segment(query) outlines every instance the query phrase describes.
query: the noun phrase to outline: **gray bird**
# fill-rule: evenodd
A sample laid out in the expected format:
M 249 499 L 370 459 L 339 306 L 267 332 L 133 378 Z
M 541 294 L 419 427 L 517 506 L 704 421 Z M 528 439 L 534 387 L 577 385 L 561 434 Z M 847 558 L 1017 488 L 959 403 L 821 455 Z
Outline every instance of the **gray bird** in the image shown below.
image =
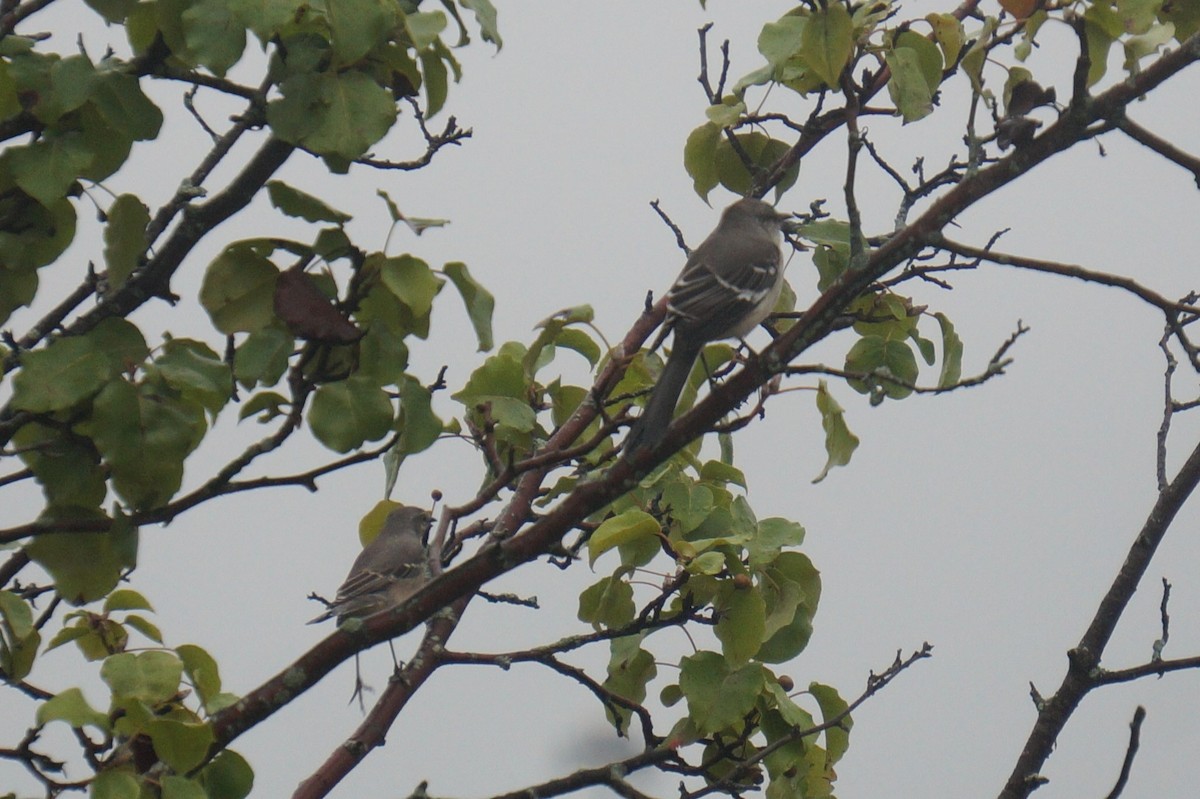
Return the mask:
M 423 539 L 429 528 L 432 518 L 429 512 L 419 507 L 399 506 L 389 513 L 378 536 L 361 551 L 327 610 L 308 624 L 320 623 L 336 616 L 339 625 L 349 618 L 363 618 L 398 606 L 430 580 L 426 550 Z
M 744 337 L 771 313 L 781 293 L 785 266 L 781 253 L 782 225 L 789 215 L 778 212 L 765 201 L 745 197 L 725 209 L 716 228 L 691 254 L 677 279 L 667 293 L 667 325 L 673 332 L 672 351 L 643 412 L 633 426 L 625 444 L 625 454 L 658 445 L 672 420 L 677 402 L 694 362 L 706 344 L 719 339 Z

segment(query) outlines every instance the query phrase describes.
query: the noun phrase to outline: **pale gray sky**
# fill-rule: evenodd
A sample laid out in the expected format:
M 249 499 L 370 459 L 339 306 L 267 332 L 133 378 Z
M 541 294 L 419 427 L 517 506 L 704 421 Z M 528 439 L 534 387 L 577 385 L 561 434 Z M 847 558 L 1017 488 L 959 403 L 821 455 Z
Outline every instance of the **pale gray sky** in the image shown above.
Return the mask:
M 870 672 L 929 641 L 935 653 L 859 710 L 836 788 L 839 797 L 982 796 L 998 793 L 1034 720 L 1028 682 L 1049 694 L 1154 499 L 1154 440 L 1162 404 L 1161 320 L 1150 308 L 1117 291 L 990 265 L 955 277 L 953 292 L 912 284 L 915 300 L 950 315 L 967 345 L 963 373 L 977 373 L 1020 318 L 1029 326 L 1007 375 L 975 390 L 872 407 L 843 385 L 833 389 L 862 443 L 851 464 L 813 487 L 824 460 L 820 423 L 810 391 L 780 396 L 738 445 L 757 514 L 793 517 L 809 531 L 804 550 L 823 574 L 824 591 L 810 648 L 785 669 L 800 686 L 817 679 L 855 697 Z M 481 43 L 459 53 L 466 74 L 446 105 L 476 136 L 418 173 L 379 174 L 360 169 L 332 181 L 312 159 L 294 155 L 283 176 L 357 215 L 351 229 L 367 246 L 382 246 L 388 218 L 373 192 L 384 186 L 408 214 L 452 219 L 451 226 L 416 239 L 398 231 L 391 246 L 437 263 L 461 259 L 497 295 L 497 340 L 530 340 L 532 325 L 559 308 L 591 302 L 599 326 L 614 341 L 637 316 L 646 289 L 664 290 L 682 263 L 672 236 L 646 204 L 657 197 L 694 245 L 717 217 L 694 194 L 681 164 L 684 138 L 705 116 L 697 75 L 697 27 L 714 20 L 710 44 L 731 38 L 735 78 L 760 65 L 753 45 L 760 25 L 789 9 L 789 3 L 712 0 L 706 12 L 693 3 L 507 1 L 498 3 L 505 47 L 498 55 Z M 382 467 L 368 466 L 323 480 L 315 496 L 297 489 L 236 496 L 203 506 L 165 529 L 145 529 L 134 586 L 151 597 L 169 643 L 198 642 L 218 658 L 228 690 L 244 693 L 281 669 L 328 631 L 303 625 L 315 613 L 307 592 L 333 592 L 357 550 L 356 520 L 381 495 Z M 510 671 L 447 670 L 430 681 L 379 749 L 333 795 L 405 796 L 425 778 L 434 796 L 478 797 L 531 784 L 607 759 L 616 751 L 598 705 L 577 686 L 530 665 Z M 966 214 L 952 237 L 981 245 L 996 228 L 1012 228 L 1001 249 L 1127 274 L 1171 297 L 1196 287 L 1197 195 L 1190 176 L 1115 134 L 1059 157 Z M 1127 797 L 1171 796 L 1200 783 L 1197 675 L 1184 673 L 1100 691 L 1085 701 L 1048 765 L 1043 797 L 1103 796 L 1116 778 L 1135 705 L 1149 711 Z M 286 796 L 360 721 L 358 708 L 347 706 L 353 671 L 344 666 L 280 714 L 234 743 L 256 768 L 256 796 Z M 1170 657 L 1200 652 L 1197 510 L 1186 507 L 1111 645 L 1107 666 L 1143 663 L 1158 633 L 1159 577 L 1173 580 Z M 451 647 L 512 650 L 577 630 L 574 597 L 591 574 L 536 566 L 504 580 L 501 588 L 541 596 L 541 612 L 473 604 Z M 955 79 L 943 99 L 950 111 L 902 128 L 897 120 L 870 119 L 871 137 L 901 170 L 920 154 L 936 169 L 962 134 L 964 80 Z M 466 445 L 444 444 L 405 466 L 395 498 L 420 503 L 437 487 L 454 503 L 472 494 L 480 478 Z M 439 301 L 431 340 L 413 353 L 414 369 L 428 378 L 447 363 L 458 384 L 480 360 L 456 297 L 448 290 Z M 1131 112 L 1139 121 L 1194 152 L 1200 135 L 1194 104 L 1200 71 L 1192 70 Z M 808 158 L 782 208 L 802 211 L 817 197 L 839 208 L 845 143 L 835 134 Z M 162 195 L 195 161 L 204 143 L 184 119 L 156 149 L 154 167 L 113 182 Z M 230 238 L 301 231 L 264 213 L 231 221 L 185 267 L 173 288 L 193 297 L 208 257 Z M 860 195 L 868 233 L 890 228 L 897 197 L 886 181 L 869 176 Z M 202 312 L 156 306 L 137 320 L 218 342 Z M 73 651 L 48 655 L 47 687 L 67 687 L 80 681 Z M 802 303 L 815 295 L 815 269 L 799 254 L 788 273 Z M 219 425 L 224 441 L 248 439 L 262 431 L 227 408 Z M 193 485 L 230 450 L 208 446 L 188 465 Z M 390 663 L 386 648 L 363 657 L 368 681 L 383 686 Z M 0 695 L 4 741 L 25 725 L 10 695 Z M 297 448 L 263 468 L 274 475 L 323 455 Z M 1200 426 L 1180 418 L 1174 454 L 1186 453 Z M 823 345 L 818 356 L 836 365 L 850 340 L 842 335 Z M 74 264 L 98 259 L 96 240 L 81 233 Z M 27 786 L 11 762 L 0 762 L 0 786 Z M 909 18 L 951 7 L 925 0 L 904 5 Z M 808 106 L 780 91 L 781 109 L 802 118 Z M 24 520 L 38 510 L 32 498 L 3 517 Z M 87 693 L 99 707 L 104 695 L 92 680 Z M 1032 61 L 1035 72 L 1055 54 L 1042 51 Z M 1069 75 L 1069 59 L 1051 66 Z

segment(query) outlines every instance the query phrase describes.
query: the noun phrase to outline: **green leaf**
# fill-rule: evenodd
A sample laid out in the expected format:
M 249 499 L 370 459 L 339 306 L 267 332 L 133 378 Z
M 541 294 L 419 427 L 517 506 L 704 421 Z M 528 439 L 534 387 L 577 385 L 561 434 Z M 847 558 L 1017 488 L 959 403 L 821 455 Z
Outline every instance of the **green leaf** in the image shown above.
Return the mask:
M 184 458 L 200 443 L 207 429 L 203 408 L 194 402 L 164 393 L 151 385 L 135 386 L 123 380 L 112 380 L 93 402 L 91 417 L 78 424 L 78 431 L 91 437 L 112 471 L 113 486 L 127 502 L 139 509 L 156 507 L 170 499 L 181 485 Z
M 429 448 L 444 431 L 444 425 L 440 418 L 433 412 L 431 392 L 417 380 L 405 375 L 397 383 L 400 390 L 400 412 L 397 418 L 397 429 L 402 433 L 397 444 L 400 453 L 408 455 L 417 453 Z
M 317 439 L 326 446 L 335 451 L 344 453 L 359 447 L 366 441 L 373 441 L 383 438 L 391 429 L 393 418 L 393 407 L 388 395 L 378 387 L 361 378 L 352 377 L 344 381 L 321 386 L 315 393 L 308 414 L 308 421 Z
M 670 509 L 675 528 L 681 533 L 690 533 L 704 523 L 714 511 L 714 498 L 712 490 L 706 486 L 682 480 L 668 484 L 662 494 L 662 502 Z
M 277 179 L 266 183 L 270 201 L 275 207 L 288 216 L 301 218 L 309 222 L 330 222 L 340 225 L 351 220 L 352 216 L 331 207 L 318 198 L 294 188 Z
M 186 46 L 197 63 L 208 68 L 222 78 L 230 68 L 240 60 L 246 44 L 246 29 L 227 0 L 197 0 L 183 12 L 181 18 Z
M 10 591 L 0 589 L 0 618 L 4 619 L 0 627 L 0 669 L 8 681 L 22 680 L 31 672 L 41 641 L 41 635 L 33 624 L 31 607 L 22 599 Z
M 745 474 L 739 469 L 729 464 L 716 460 L 708 460 L 701 468 L 700 475 L 702 480 L 724 484 L 731 483 L 747 489 Z
M 199 772 L 198 779 L 205 789 L 208 799 L 243 799 L 251 793 L 254 780 L 254 773 L 247 761 L 234 750 L 224 749 L 208 764 Z
M 250 389 L 257 385 L 272 386 L 276 384 L 285 372 L 295 344 L 295 339 L 290 333 L 270 325 L 251 334 L 236 348 L 233 365 L 233 377 L 245 388 Z M 248 405 L 244 405 L 241 412 L 243 417 L 255 412 L 247 410 Z
M 359 363 L 357 375 L 369 379 L 377 385 L 382 386 L 401 383 L 405 377 L 405 370 L 408 364 L 409 353 L 401 336 L 396 334 L 385 325 L 370 325 L 359 343 Z
M 256 248 L 244 241 L 229 246 L 208 265 L 200 290 L 200 301 L 219 331 L 228 336 L 236 332 L 253 333 L 269 325 L 274 319 L 274 296 L 279 270 L 270 260 L 258 253 Z
M 89 799 L 140 799 L 143 795 L 137 779 L 129 772 L 113 768 L 99 772 L 92 780 L 89 787 Z
M 0 590 L 0 616 L 4 623 L 3 631 L 6 638 L 23 639 L 36 630 L 33 625 L 32 612 L 30 604 L 10 590 Z
M 153 362 L 154 370 L 164 378 L 168 385 L 177 390 L 185 397 L 203 406 L 214 418 L 232 396 L 232 375 L 229 366 L 210 348 L 204 343 L 188 339 L 171 339 L 165 343 L 162 354 Z
M 106 481 L 95 450 L 78 436 L 36 423 L 28 423 L 19 429 L 13 439 L 22 460 L 30 469 L 41 486 L 48 505 L 54 507 L 99 508 L 107 493 Z
M 818 702 L 824 721 L 828 723 L 842 714 L 847 712 L 849 708 L 848 704 L 833 687 L 814 682 L 809 684 L 809 691 Z M 829 764 L 831 765 L 839 761 L 849 747 L 849 733 L 853 725 L 852 718 L 847 714 L 837 725 L 829 728 L 825 731 L 826 749 Z
M 791 149 L 786 142 L 771 138 L 757 131 L 735 134 L 740 149 L 750 160 L 750 171 L 743 161 L 741 155 L 724 136 L 717 141 L 715 154 L 717 173 L 722 185 L 735 193 L 744 195 L 751 189 L 756 173 L 771 168 Z M 793 185 L 798 175 L 798 165 L 794 165 L 786 173 L 775 189 L 778 194 Z
M 93 87 L 90 100 L 103 118 L 114 131 L 133 140 L 149 140 L 157 138 L 163 119 L 162 113 L 143 92 L 138 79 L 117 70 L 97 72 L 97 78 Z
M 218 665 L 208 652 L 197 645 L 186 644 L 175 648 L 175 651 L 180 658 L 189 681 L 195 689 L 202 704 L 212 713 L 209 702 L 220 694 L 222 685 Z
M 1164 3 L 1159 13 L 1163 22 L 1168 22 L 1174 25 L 1176 42 L 1183 42 L 1200 29 L 1200 4 L 1194 0 L 1187 2 L 1178 2 Z
M 111 373 L 110 361 L 95 345 L 94 341 L 86 337 L 57 338 L 43 349 L 22 354 L 21 367 L 13 379 L 13 407 L 34 412 L 46 412 L 69 408 L 101 389 Z
M 129 614 L 124 620 L 124 624 L 136 630 L 149 639 L 161 645 L 163 642 L 163 637 L 160 629 L 150 621 L 142 617 L 135 614 Z
M 706 116 L 712 124 L 722 129 L 736 124 L 742 115 L 747 112 L 745 102 L 728 100 L 730 101 L 708 106 L 705 110 Z
M 73 55 L 56 61 L 50 66 L 49 74 L 51 87 L 49 91 L 40 92 L 34 112 L 41 121 L 52 124 L 68 113 L 78 110 L 89 99 L 96 72 L 93 63 L 84 55 Z
M 831 2 L 820 8 L 808 17 L 807 24 L 803 26 L 801 37 L 802 46 L 800 54 L 805 64 L 829 87 L 836 90 L 840 84 L 840 77 L 850 58 L 854 45 L 853 23 L 846 6 L 839 2 Z
M 37 724 L 41 726 L 55 720 L 60 720 L 75 728 L 91 726 L 103 733 L 111 731 L 107 715 L 92 708 L 79 688 L 69 688 L 48 699 L 38 707 L 36 715 Z
M 266 44 L 272 37 L 281 32 L 296 15 L 299 4 L 294 0 L 231 0 L 230 7 L 250 30 L 252 30 L 262 43 Z
M 931 93 L 936 92 L 941 83 L 943 67 L 941 52 L 937 46 L 926 37 L 912 30 L 906 30 L 899 33 L 895 39 L 895 47 L 900 48 L 910 48 L 916 52 L 922 76 Z
M 697 128 L 690 133 L 685 144 L 684 153 L 684 168 L 693 181 L 694 190 L 701 198 L 707 200 L 708 195 L 719 183 L 716 164 L 716 148 L 721 136 L 721 128 L 711 123 L 707 123 Z
M 942 332 L 942 368 L 938 383 L 939 387 L 948 387 L 957 383 L 961 377 L 961 373 L 963 350 L 963 342 L 956 332 L 952 322 L 941 312 L 935 313 L 935 317 L 938 321 Z
M 794 551 L 784 551 L 768 566 L 761 570 L 759 582 L 766 605 L 766 641 L 757 653 L 758 660 L 768 663 L 783 663 L 796 656 L 806 647 L 812 632 L 812 620 L 818 606 L 821 587 L 819 574 L 805 554 Z
M 657 539 L 661 533 L 660 525 L 653 516 L 637 508 L 630 508 L 617 515 L 609 517 L 596 529 L 588 540 L 589 564 L 594 564 L 599 555 L 615 547 L 646 537 Z
M 139 610 L 154 611 L 153 607 L 142 594 L 131 589 L 119 589 L 112 592 L 105 600 L 103 607 L 105 613 L 121 610 Z
M 847 381 L 855 390 L 864 393 L 879 391 L 891 399 L 903 399 L 912 393 L 911 384 L 915 383 L 918 373 L 916 358 L 908 342 L 886 339 L 879 336 L 872 335 L 861 338 L 846 355 L 846 370 L 871 375 L 866 379 L 854 379 Z
M 1087 83 L 1089 87 L 1098 82 L 1106 73 L 1108 53 L 1112 46 L 1125 31 L 1121 19 L 1110 6 L 1100 3 L 1091 3 L 1084 12 L 1085 33 L 1090 61 Z
M 155 752 L 162 761 L 177 772 L 186 773 L 204 762 L 210 747 L 215 738 L 210 723 L 187 721 L 171 718 L 154 718 L 145 727 L 145 732 L 151 739 Z M 199 799 L 205 799 L 203 789 L 197 784 L 191 783 L 193 791 L 199 791 Z M 189 798 L 197 794 L 188 792 L 177 795 Z
M 107 24 L 118 24 L 123 23 L 130 12 L 137 4 L 138 0 L 85 0 L 88 6 L 101 15 Z
M 0 268 L 0 324 L 6 322 L 10 317 L 13 311 L 22 306 L 29 306 L 36 294 L 38 283 L 37 273 L 32 268 L 23 270 Z M 8 238 L 4 233 L 0 231 L 0 240 Z
M 746 546 L 749 551 L 749 565 L 752 569 L 760 570 L 773 562 L 784 549 L 801 545 L 805 536 L 805 530 L 800 524 L 780 517 L 772 517 L 758 522 L 755 538 Z
M 702 733 L 712 733 L 736 727 L 753 708 L 765 684 L 762 667 L 755 664 L 748 664 L 734 670 L 719 653 L 702 651 L 682 659 L 679 684 L 686 699 L 691 720 Z
M 1145 33 L 1129 37 L 1122 42 L 1125 53 L 1124 67 L 1132 76 L 1138 69 L 1138 61 L 1147 56 L 1156 53 L 1174 37 L 1175 30 L 1172 23 L 1151 26 Z
M 166 775 L 161 782 L 161 799 L 209 799 L 204 787 L 199 783 L 185 777 L 174 775 Z M 164 762 L 173 765 L 171 759 L 163 757 Z M 158 746 L 157 739 L 155 744 L 157 752 Z
M 505 344 L 498 353 L 486 359 L 483 364 L 474 371 L 461 391 L 451 397 L 469 408 L 480 403 L 490 401 L 498 396 L 522 400 L 526 397 L 529 386 L 521 358 L 517 358 L 516 348 Z
M 446 65 L 438 53 L 433 51 L 424 51 L 419 54 L 422 78 L 422 84 L 426 97 L 427 115 L 432 117 L 443 108 L 448 94 L 448 73 Z
M 44 205 L 48 205 L 66 195 L 69 188 L 81 173 L 91 162 L 93 156 L 80 133 L 67 133 L 47 137 L 26 145 L 9 148 L 8 153 L 11 160 L 12 175 L 17 185 L 29 195 Z
M 267 119 L 274 132 L 285 141 L 302 146 L 320 155 L 334 156 L 349 160 L 359 158 L 391 128 L 396 118 L 396 107 L 389 90 L 383 88 L 364 73 L 355 70 L 341 73 L 302 73 L 285 78 L 280 87 L 283 96 L 268 104 Z
M 430 47 L 440 36 L 447 26 L 448 22 L 445 14 L 439 10 L 431 12 L 418 12 L 406 14 L 404 19 L 405 27 L 416 50 L 423 50 Z
M 425 261 L 409 255 L 384 258 L 380 270 L 382 284 L 417 317 L 426 317 L 430 314 L 433 300 L 444 285 Z
M 285 412 L 285 408 L 290 405 L 290 401 L 285 397 L 275 392 L 265 391 L 256 394 L 243 404 L 239 412 L 239 421 L 252 415 L 261 413 L 259 419 L 260 423 L 269 421 Z
M 833 467 L 847 465 L 859 443 L 859 439 L 849 429 L 845 421 L 843 409 L 829 392 L 826 381 L 820 379 L 816 396 L 817 407 L 822 417 L 822 426 L 825 432 L 825 446 L 828 458 L 825 465 L 820 473 L 813 479 L 813 483 L 821 482 Z
M 580 354 L 594 367 L 598 364 L 603 353 L 599 344 L 589 335 L 585 331 L 575 328 L 564 328 L 554 337 L 554 345 L 572 350 Z
M 534 429 L 536 422 L 536 414 L 527 401 L 515 398 L 496 396 L 492 396 L 481 401 L 489 408 L 492 419 L 500 425 L 500 429 L 505 429 L 522 433 L 529 433 Z
M 610 655 L 604 687 L 614 694 L 637 704 L 642 704 L 647 696 L 647 684 L 657 675 L 657 668 L 653 655 L 640 647 L 643 636 L 636 635 L 613 639 L 610 643 Z M 606 703 L 606 713 L 619 733 L 623 735 L 627 732 L 631 711 Z
M 10 74 L 7 63 L 0 61 L 0 119 L 5 119 L 16 115 L 21 111 L 21 107 L 15 82 Z
M 590 624 L 597 630 L 604 629 L 618 629 L 628 624 L 633 620 L 636 610 L 632 596 L 632 588 L 629 583 L 614 575 L 602 579 L 582 592 L 579 599 L 578 618 L 582 621 Z
M 323 0 L 318 7 L 322 7 L 331 27 L 333 49 L 338 65 L 348 65 L 357 62 L 385 41 L 398 22 L 396 4 L 383 0 Z
M 135 567 L 138 543 L 138 529 L 122 517 L 118 517 L 107 532 L 68 532 L 45 534 L 36 537 L 25 548 L 25 552 L 53 577 L 57 593 L 70 604 L 81 605 L 101 598 L 114 588 L 126 571 Z M 89 521 L 104 517 L 91 512 L 79 520 Z
M 29 273 L 21 274 L 20 270 L 30 270 L 52 262 L 63 252 L 73 239 L 76 227 L 76 213 L 73 205 L 67 199 L 59 199 L 47 206 L 35 202 L 21 203 L 0 232 L 0 251 L 4 251 L 5 267 L 0 273 L 6 276 L 0 279 L 0 284 L 5 290 L 0 296 L 0 308 L 5 309 L 5 317 L 15 308 L 29 303 L 37 286 L 36 274 Z M 7 295 L 10 290 L 14 292 L 13 298 Z
M 932 113 L 933 107 L 932 98 L 933 94 L 921 70 L 920 58 L 916 50 L 904 46 L 885 52 L 885 61 L 891 73 L 888 88 L 890 97 L 906 123 L 918 120 Z
M 459 0 L 461 6 L 472 11 L 480 28 L 483 40 L 495 44 L 497 51 L 501 50 L 503 43 L 497 25 L 497 11 L 490 0 Z
M 764 25 L 757 40 L 758 51 L 765 57 L 776 79 L 782 78 L 783 69 L 792 58 L 799 53 L 805 42 L 804 32 L 807 22 L 807 18 L 797 15 L 787 15 L 776 21 Z
M 760 592 L 755 587 L 735 588 L 729 594 L 727 600 L 717 605 L 718 620 L 715 629 L 716 637 L 721 641 L 723 654 L 731 666 L 740 666 L 750 661 L 758 651 L 766 636 L 766 604 Z
M 104 255 L 108 270 L 108 280 L 111 290 L 121 287 L 137 266 L 147 247 L 146 229 L 150 221 L 149 210 L 135 195 L 124 194 L 117 197 L 108 210 L 107 221 L 104 231 Z
M 138 653 L 119 653 L 106 658 L 101 667 L 100 676 L 112 691 L 115 699 L 135 699 L 152 706 L 166 702 L 178 693 L 184 664 L 174 653 L 157 650 Z
M 451 262 L 444 265 L 443 271 L 459 292 L 463 300 L 478 341 L 478 351 L 482 352 L 491 350 L 493 346 L 492 320 L 494 307 L 494 296 L 471 276 L 466 265 L 460 262 Z

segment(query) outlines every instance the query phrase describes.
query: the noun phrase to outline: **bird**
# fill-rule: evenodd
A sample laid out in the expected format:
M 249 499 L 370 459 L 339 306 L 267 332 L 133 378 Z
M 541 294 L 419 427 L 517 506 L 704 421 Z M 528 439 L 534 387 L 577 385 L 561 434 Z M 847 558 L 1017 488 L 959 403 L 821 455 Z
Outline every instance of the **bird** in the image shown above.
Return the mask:
M 771 313 L 782 291 L 785 266 L 781 251 L 783 223 L 790 217 L 760 199 L 742 198 L 726 208 L 711 234 L 690 255 L 667 295 L 667 316 L 665 326 L 673 332 L 672 350 L 640 417 L 635 421 L 624 446 L 625 455 L 660 444 L 673 417 L 676 403 L 694 363 L 705 345 L 715 340 L 744 337 Z
M 423 508 L 401 505 L 389 512 L 378 536 L 363 548 L 337 592 L 333 601 L 328 603 L 325 612 L 307 623 L 314 624 L 336 617 L 339 625 L 350 618 L 364 618 L 399 606 L 429 581 L 430 575 L 426 550 L 423 539 L 431 524 L 432 515 Z

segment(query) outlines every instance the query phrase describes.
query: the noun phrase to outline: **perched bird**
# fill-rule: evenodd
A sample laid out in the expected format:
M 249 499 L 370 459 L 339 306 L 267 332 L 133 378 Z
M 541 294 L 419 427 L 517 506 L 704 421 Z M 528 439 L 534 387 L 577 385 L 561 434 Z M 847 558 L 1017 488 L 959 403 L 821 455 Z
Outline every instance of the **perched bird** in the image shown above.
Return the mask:
M 430 580 L 427 555 L 423 540 L 432 520 L 429 512 L 419 507 L 399 506 L 389 513 L 378 536 L 361 551 L 327 610 L 308 624 L 318 623 L 336 617 L 339 624 L 349 618 L 363 618 L 398 606 Z
M 771 313 L 783 287 L 782 226 L 787 217 L 762 200 L 744 197 L 725 209 L 716 228 L 691 254 L 677 279 L 667 293 L 667 325 L 673 332 L 672 350 L 642 414 L 633 426 L 625 444 L 625 455 L 659 444 L 674 415 L 675 406 L 695 360 L 707 343 L 721 339 L 744 337 Z

